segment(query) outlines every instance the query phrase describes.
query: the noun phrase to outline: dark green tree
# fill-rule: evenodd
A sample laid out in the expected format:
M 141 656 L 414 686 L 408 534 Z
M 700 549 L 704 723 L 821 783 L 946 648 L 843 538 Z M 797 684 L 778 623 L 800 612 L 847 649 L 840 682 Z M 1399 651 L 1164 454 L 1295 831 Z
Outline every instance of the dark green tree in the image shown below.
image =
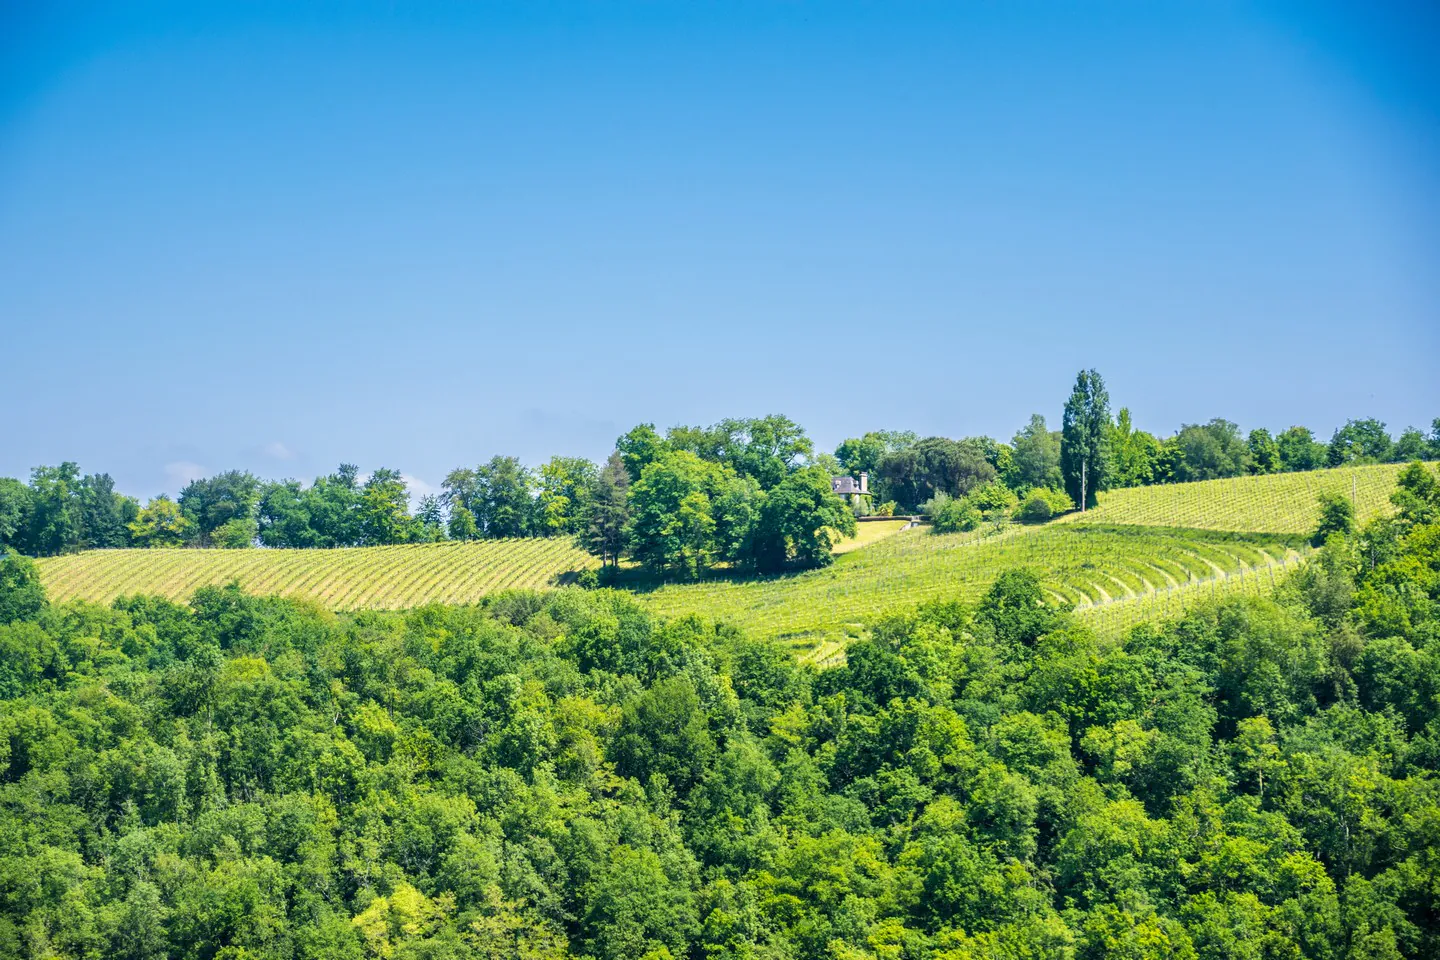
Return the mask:
M 1320 516 L 1312 541 L 1317 546 L 1323 545 L 1330 536 L 1337 535 L 1348 537 L 1355 532 L 1355 512 L 1353 502 L 1344 495 L 1323 490 L 1318 496 Z
M 1384 462 L 1389 460 L 1393 444 L 1384 423 L 1372 418 L 1350 420 L 1333 435 L 1326 456 L 1326 461 L 1331 467 L 1354 463 Z
M 250 525 L 254 520 L 254 513 L 260 494 L 261 482 L 252 474 L 246 471 L 231 470 L 215 476 L 192 481 L 181 491 L 178 501 L 181 510 L 194 526 L 193 533 L 201 546 L 212 546 L 218 538 L 227 541 L 227 545 L 237 545 L 234 541 L 238 537 L 248 542 L 245 531 L 226 524 Z M 226 533 L 217 538 L 217 532 L 226 527 Z
M 37 566 L 32 560 L 6 548 L 0 548 L 0 625 L 34 619 L 46 605 L 46 596 Z
M 1111 425 L 1108 394 L 1102 377 L 1094 369 L 1079 372 L 1072 393 L 1065 406 L 1062 427 L 1060 466 L 1066 491 L 1083 511 L 1097 503 L 1098 492 L 1106 488 L 1108 476 L 1108 436 Z
M 630 478 L 622 455 L 617 450 L 610 455 L 597 478 L 580 539 L 584 548 L 602 560 L 602 566 L 616 567 L 626 548 L 630 513 L 629 496 Z
M 1038 413 L 1032 415 L 1028 424 L 1017 432 L 1012 439 L 1011 469 L 1005 477 L 1006 483 L 1014 489 L 1041 488 L 1060 488 L 1062 481 L 1060 466 L 1060 434 L 1049 430 L 1044 417 Z M 1126 415 L 1128 420 L 1128 411 L 1122 411 L 1122 415 Z
M 822 468 L 813 467 L 793 472 L 765 495 L 751 535 L 754 567 L 762 572 L 776 572 L 792 564 L 801 567 L 823 567 L 833 561 L 831 550 L 838 535 L 855 536 L 857 524 L 853 513 L 843 501 L 832 492 L 830 479 Z

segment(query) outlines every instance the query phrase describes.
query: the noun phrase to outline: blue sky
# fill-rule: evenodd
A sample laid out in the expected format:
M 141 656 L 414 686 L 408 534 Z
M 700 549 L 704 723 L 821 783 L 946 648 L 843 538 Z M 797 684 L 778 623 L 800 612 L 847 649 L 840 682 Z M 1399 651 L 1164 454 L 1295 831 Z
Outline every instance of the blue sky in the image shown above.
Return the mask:
M 1304 422 L 1326 435 L 1349 416 L 1379 416 L 1394 430 L 1440 417 L 1440 20 L 1423 5 L 1060 3 L 38 4 L 0 0 L 0 364 L 10 411 L 0 422 L 0 476 L 71 458 L 140 496 L 177 489 L 188 475 L 236 467 L 306 480 L 342 461 L 393 467 L 434 486 L 449 468 L 505 452 L 535 464 L 554 452 L 603 458 L 615 436 L 640 420 L 666 425 L 782 411 L 805 424 L 822 447 L 876 427 L 1007 438 L 1035 410 L 1056 420 L 1077 368 L 1097 366 L 1140 426 L 1162 433 L 1216 416 L 1276 428 Z

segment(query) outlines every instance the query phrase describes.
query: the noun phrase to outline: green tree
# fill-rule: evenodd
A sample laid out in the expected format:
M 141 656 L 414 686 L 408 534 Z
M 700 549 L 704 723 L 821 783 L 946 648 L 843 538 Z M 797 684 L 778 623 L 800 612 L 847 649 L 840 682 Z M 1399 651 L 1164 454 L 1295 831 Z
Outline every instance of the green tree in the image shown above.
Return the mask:
M 268 547 L 319 547 L 319 534 L 312 528 L 309 507 L 309 498 L 298 480 L 275 481 L 262 484 L 256 511 L 257 536 L 261 544 Z
M 1385 462 L 1390 458 L 1392 442 L 1384 423 L 1372 418 L 1350 420 L 1333 434 L 1326 456 L 1326 462 L 1332 467 L 1352 463 Z
M 178 505 L 166 495 L 162 494 L 154 498 L 150 502 L 129 525 L 130 537 L 137 547 L 180 547 L 191 539 L 192 522 L 182 513 Z
M 1066 491 L 1082 510 L 1096 505 L 1098 492 L 1106 488 L 1108 477 L 1108 435 L 1111 424 L 1108 394 L 1102 377 L 1094 369 L 1078 373 L 1072 394 L 1065 406 L 1062 430 L 1060 465 Z
M 603 565 L 616 567 L 627 546 L 630 517 L 630 505 L 629 501 L 630 477 L 622 456 L 618 450 L 611 454 L 597 478 L 580 540 L 584 548 L 601 559 Z
M 1151 434 L 1133 427 L 1129 408 L 1121 408 L 1116 421 L 1109 431 L 1110 476 L 1108 481 L 1109 487 L 1133 487 L 1147 484 L 1156 481 L 1162 447 L 1160 441 Z M 1061 483 L 1051 485 L 1059 489 Z
M 594 463 L 582 458 L 556 456 L 540 468 L 538 482 L 538 505 L 539 531 L 547 536 L 576 534 L 581 530 L 590 511 L 590 502 L 597 481 L 598 471 Z
M 1301 426 L 1292 426 L 1280 434 L 1276 439 L 1279 456 L 1280 468 L 1287 472 L 1315 470 L 1325 464 L 1326 446 L 1316 441 L 1311 429 Z
M 0 625 L 34 619 L 46 605 L 46 596 L 37 566 L 33 561 L 7 548 L 0 548 Z
M 716 746 L 694 685 L 688 677 L 676 676 L 657 681 L 647 690 L 630 701 L 623 710 L 613 744 L 613 756 L 618 774 L 648 783 L 657 775 L 662 775 L 671 787 L 683 796 L 697 783 L 714 758 Z
M 178 500 L 179 507 L 193 525 L 193 532 L 201 546 L 213 546 L 215 532 L 232 521 L 251 521 L 260 495 L 260 481 L 249 472 L 232 470 L 212 477 L 193 480 L 182 490 Z M 232 539 L 234 528 L 230 528 Z
M 667 443 L 656 431 L 654 424 L 644 423 L 633 428 L 616 440 L 616 450 L 621 454 L 632 484 L 638 481 L 645 467 L 659 459 L 669 450 Z
M 473 513 L 463 505 L 457 504 L 449 509 L 448 530 L 449 538 L 453 540 L 473 540 L 479 538 L 479 529 Z
M 83 521 L 78 493 L 80 477 L 77 465 L 72 462 L 65 462 L 56 467 L 41 466 L 34 469 L 31 476 L 27 531 L 23 542 L 26 552 L 42 556 L 64 553 L 79 548 L 83 530 Z
M 313 542 L 303 545 L 322 547 L 336 547 L 358 545 L 362 542 L 362 508 L 363 494 L 358 477 L 358 468 L 353 464 L 341 463 L 335 473 L 319 478 L 305 491 L 303 502 L 313 536 Z
M 1330 536 L 1337 535 L 1348 537 L 1355 532 L 1355 514 L 1353 502 L 1344 495 L 1323 490 L 1318 496 L 1320 511 L 1320 519 L 1311 541 L 1317 546 L 1323 545 Z
M 961 498 L 974 488 L 997 478 L 997 470 L 986 460 L 984 451 L 977 443 L 931 437 L 919 441 L 912 446 L 883 455 L 877 467 L 877 496 L 896 500 L 904 509 L 913 510 L 939 493 Z
M 1238 476 L 1250 472 L 1250 450 L 1235 423 L 1217 418 L 1204 425 L 1186 424 L 1171 442 L 1173 452 L 1170 467 L 1170 478 L 1177 483 Z
M 1062 481 L 1060 466 L 1060 434 L 1049 430 L 1044 417 L 1038 413 L 1032 415 L 1028 424 L 1016 432 L 1012 440 L 1011 468 L 1005 476 L 1006 483 L 1014 489 L 1037 488 L 1060 488 Z M 1128 411 L 1122 410 L 1122 416 L 1128 426 Z
M 136 500 L 115 492 L 113 479 L 107 474 L 92 474 L 81 478 L 76 491 L 80 516 L 81 533 L 79 547 L 83 549 L 121 548 L 129 545 L 129 533 L 127 525 L 138 516 L 139 506 Z
M 631 555 L 654 571 L 695 577 L 715 562 L 719 555 L 715 538 L 716 523 L 712 513 L 712 495 L 718 493 L 731 473 L 717 464 L 704 461 L 690 451 L 677 451 L 666 454 L 644 468 L 640 478 L 630 489 L 631 525 Z
M 9 545 L 18 549 L 24 541 L 31 504 L 31 497 L 29 488 L 19 480 L 7 477 L 0 477 L 0 546 Z
M 851 475 L 857 475 L 862 471 L 873 475 L 877 472 L 880 460 L 886 454 L 906 449 L 915 445 L 920 438 L 912 431 L 872 431 L 859 438 L 846 439 L 836 448 L 835 455 L 842 470 Z
M 360 541 L 367 546 L 404 543 L 413 538 L 415 523 L 409 512 L 409 495 L 406 482 L 398 470 L 378 468 L 369 477 L 362 487 L 359 514 Z
M 1001 572 L 977 607 L 976 618 L 992 628 L 996 637 L 1002 644 L 1013 647 L 1033 645 L 1040 637 L 1064 626 L 1068 622 L 1065 613 L 1049 604 L 1035 574 L 1025 570 L 1014 569 Z
M 1250 432 L 1247 442 L 1250 458 L 1250 468 L 1252 473 L 1263 474 L 1275 473 L 1281 469 L 1282 463 L 1279 445 L 1267 429 L 1257 428 Z
M 829 476 L 822 468 L 812 467 L 793 472 L 767 493 L 762 501 L 752 535 L 754 566 L 762 572 L 776 572 L 792 564 L 802 567 L 824 567 L 833 561 L 832 548 L 837 536 L 855 536 L 857 524 L 854 515 L 842 499 L 833 493 Z
M 529 471 L 514 457 L 497 456 L 476 470 L 478 493 L 475 515 L 477 523 L 488 538 L 511 538 L 528 536 L 534 531 L 535 501 L 533 495 L 533 479 Z

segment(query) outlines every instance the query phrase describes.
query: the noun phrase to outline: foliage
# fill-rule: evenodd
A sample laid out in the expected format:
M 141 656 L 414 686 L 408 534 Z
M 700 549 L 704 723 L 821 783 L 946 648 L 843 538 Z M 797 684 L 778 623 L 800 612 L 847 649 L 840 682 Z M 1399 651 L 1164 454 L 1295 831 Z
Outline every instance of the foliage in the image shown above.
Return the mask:
M 1309 471 L 1323 466 L 1325 462 L 1326 449 L 1325 445 L 1315 440 L 1313 433 L 1310 429 L 1302 426 L 1292 426 L 1277 436 L 1276 443 L 1281 469 L 1285 471 Z
M 1436 732 L 1440 727 L 1440 531 L 1430 522 L 1440 477 L 1427 467 L 1403 472 L 1400 532 L 1383 516 L 1355 536 L 1387 543 L 1373 567 L 1338 539 L 1273 599 L 1232 598 L 1101 641 L 1057 601 L 1044 577 L 1010 568 L 964 599 L 948 593 L 880 618 L 834 667 L 817 672 L 709 617 L 655 621 L 635 598 L 610 590 L 502 593 L 479 605 L 334 615 L 306 603 L 207 587 L 182 606 L 151 598 L 33 608 L 0 629 L 0 946 L 15 957 L 352 958 L 820 958 L 1431 957 L 1440 952 L 1434 867 L 1440 854 Z M 1063 524 L 974 544 L 991 549 L 1068 533 L 1097 547 L 1118 533 Z M 389 551 L 482 550 L 495 544 L 384 548 Z
M 1250 449 L 1235 423 L 1217 418 L 1204 425 L 1185 424 L 1179 433 L 1166 443 L 1162 458 L 1166 461 L 1167 477 L 1176 482 L 1190 482 L 1237 476 L 1250 472 L 1252 463 Z
M 1347 464 L 1384 462 L 1390 458 L 1393 447 L 1391 439 L 1383 423 L 1372 418 L 1348 420 L 1346 424 L 1335 432 L 1328 448 L 1326 457 L 1328 465 L 1333 467 Z
M 1036 524 L 1046 522 L 1055 517 L 1075 509 L 1074 502 L 1062 491 L 1046 488 L 1036 488 L 1029 493 L 1016 510 L 1015 518 L 1024 523 Z
M 881 458 L 887 454 L 906 449 L 918 443 L 919 437 L 912 431 L 871 431 L 858 438 L 851 438 L 844 441 L 836 448 L 835 455 L 842 471 L 850 475 L 857 475 L 862 472 L 876 474 Z
M 1112 488 L 1134 487 L 1154 482 L 1162 471 L 1162 443 L 1151 434 L 1133 427 L 1130 410 L 1122 407 L 1113 426 L 1109 429 L 1107 449 L 1110 457 L 1108 485 Z M 1045 484 L 1058 489 L 1062 483 Z
M 215 532 L 234 520 L 246 521 L 251 518 L 260 495 L 260 481 L 247 471 L 228 471 L 212 477 L 193 480 L 181 491 L 177 502 L 182 512 L 190 522 L 193 534 L 201 546 L 215 545 Z M 229 536 L 234 540 L 234 532 L 232 527 Z
M 877 465 L 874 486 L 879 497 L 896 501 L 903 510 L 912 511 L 939 493 L 952 497 L 962 497 L 975 487 L 995 479 L 999 474 L 986 459 L 983 447 L 974 441 L 958 441 L 932 436 L 911 446 L 884 454 Z
M 170 547 L 181 546 L 191 537 L 192 521 L 183 514 L 179 506 L 166 495 L 162 494 L 151 500 L 128 526 L 133 544 L 138 547 Z
M 0 626 L 18 621 L 34 619 L 43 609 L 48 601 L 35 562 L 8 549 L 0 548 Z
M 978 528 L 984 519 L 980 510 L 967 498 L 954 498 L 942 492 L 937 494 L 921 506 L 922 513 L 929 517 L 933 533 L 944 534 L 973 531 Z
M 830 564 L 836 536 L 855 536 L 857 524 L 855 517 L 840 498 L 832 493 L 829 475 L 819 467 L 800 470 L 792 473 L 764 495 L 749 539 L 754 568 L 762 572 L 777 572 L 792 564 L 802 567 L 819 567 Z
M 623 456 L 618 450 L 612 454 L 598 475 L 585 518 L 585 524 L 580 544 L 591 553 L 600 558 L 602 565 L 618 566 L 620 557 L 627 547 L 630 518 L 629 492 L 630 480 Z
M 1351 500 L 1342 494 L 1322 490 L 1318 497 L 1320 516 L 1313 538 L 1315 545 L 1322 545 L 1332 536 L 1349 537 L 1355 530 L 1355 508 Z
M 1060 465 L 1066 491 L 1082 510 L 1095 506 L 1099 492 L 1107 487 L 1109 458 L 1108 445 L 1111 423 L 1108 392 L 1099 373 L 1093 369 L 1080 372 L 1064 410 L 1062 430 Z

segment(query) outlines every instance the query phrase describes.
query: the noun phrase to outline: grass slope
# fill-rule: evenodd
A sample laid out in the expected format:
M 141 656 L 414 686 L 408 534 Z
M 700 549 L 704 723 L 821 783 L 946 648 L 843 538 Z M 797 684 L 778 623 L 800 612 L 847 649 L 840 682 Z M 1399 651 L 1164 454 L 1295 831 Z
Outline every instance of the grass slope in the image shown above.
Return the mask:
M 1384 464 L 1294 473 L 1243 477 L 1178 484 L 1131 488 L 1101 493 L 1098 506 L 1085 514 L 1073 513 L 1059 521 L 1178 527 L 1215 530 L 1303 534 L 1313 530 L 1318 521 L 1317 495 L 1323 491 L 1339 493 L 1354 500 L 1361 524 L 1388 507 L 1388 499 L 1403 464 Z
M 1236 534 L 1214 531 L 1090 524 L 1053 524 L 1037 528 L 1015 527 L 989 537 L 982 532 L 937 536 L 925 529 L 905 530 L 867 548 L 841 556 L 828 568 L 780 578 L 723 578 L 700 583 L 667 585 L 648 593 L 646 603 L 659 615 L 670 617 L 692 614 L 730 621 L 759 636 L 779 638 L 803 650 L 838 643 L 878 616 L 939 598 L 978 599 L 1002 569 L 1025 566 L 1040 575 L 1047 591 L 1055 599 L 1098 614 L 1106 607 L 1130 603 L 1143 610 L 1168 600 L 1177 603 L 1189 591 L 1234 579 L 1269 580 L 1271 568 L 1293 561 L 1304 547 L 1303 538 L 1294 535 Z
M 504 540 L 323 550 L 101 550 L 39 560 L 42 579 L 52 600 L 79 599 L 107 603 L 124 594 L 154 594 L 177 600 L 189 598 L 198 587 L 237 581 L 250 593 L 309 597 L 335 610 L 407 608 L 430 602 L 469 603 L 499 589 L 551 587 L 570 573 L 598 566 L 597 561 L 566 538 Z

